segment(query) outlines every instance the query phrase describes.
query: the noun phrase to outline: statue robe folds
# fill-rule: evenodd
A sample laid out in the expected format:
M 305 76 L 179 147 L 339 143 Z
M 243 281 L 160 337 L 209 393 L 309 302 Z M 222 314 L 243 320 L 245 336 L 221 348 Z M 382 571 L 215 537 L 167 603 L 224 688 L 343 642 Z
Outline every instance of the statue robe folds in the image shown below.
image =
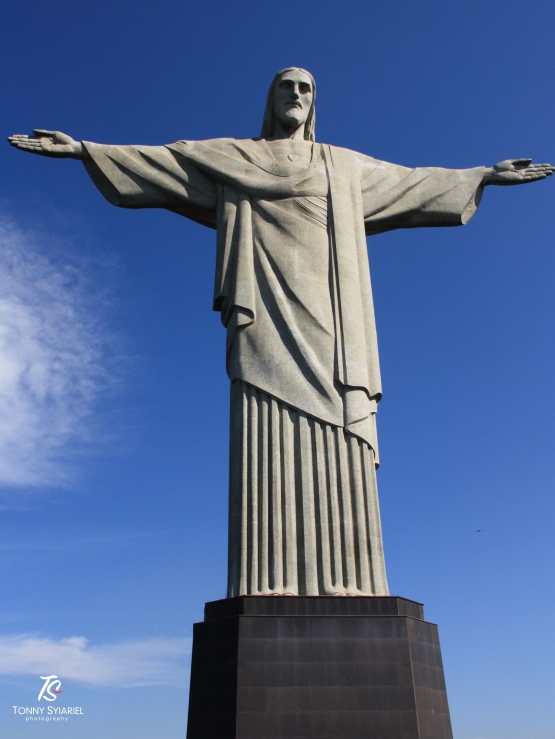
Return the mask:
M 266 140 L 219 139 L 199 142 L 180 141 L 166 146 L 109 146 L 83 142 L 91 158 L 84 163 L 95 184 L 112 205 L 130 208 L 161 207 L 218 230 L 214 305 L 227 329 L 227 370 L 231 382 L 230 509 L 228 594 L 345 594 L 385 595 L 387 589 L 375 475 L 378 458 L 375 415 L 381 392 L 376 332 L 365 236 L 400 228 L 461 225 L 470 220 L 480 202 L 483 168 L 452 170 L 437 168 L 405 168 L 337 147 L 313 143 L 310 165 L 278 164 Z

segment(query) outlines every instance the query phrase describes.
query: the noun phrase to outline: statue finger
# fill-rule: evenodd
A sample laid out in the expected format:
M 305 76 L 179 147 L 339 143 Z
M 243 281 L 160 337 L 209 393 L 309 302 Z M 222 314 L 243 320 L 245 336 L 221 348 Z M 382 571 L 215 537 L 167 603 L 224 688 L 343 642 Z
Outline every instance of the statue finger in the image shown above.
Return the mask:
M 545 165 L 541 164 L 543 165 L 533 165 L 530 167 L 528 169 L 534 172 L 549 173 L 547 172 L 551 173 L 554 169 L 549 165 Z
M 40 146 L 36 146 L 31 140 L 22 140 L 24 141 L 12 142 L 13 145 L 18 147 L 19 148 L 32 149 L 41 148 Z
M 33 132 L 35 136 L 44 137 L 49 137 L 53 136 L 58 132 L 42 129 L 33 129 Z

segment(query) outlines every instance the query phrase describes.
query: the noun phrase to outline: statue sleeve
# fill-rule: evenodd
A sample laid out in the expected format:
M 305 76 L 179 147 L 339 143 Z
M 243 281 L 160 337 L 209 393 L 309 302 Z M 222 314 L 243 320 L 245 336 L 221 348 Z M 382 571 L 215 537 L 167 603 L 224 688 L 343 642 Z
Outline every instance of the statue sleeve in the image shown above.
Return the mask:
M 366 233 L 370 235 L 401 228 L 450 226 L 465 225 L 476 212 L 483 191 L 482 181 L 484 170 L 483 166 L 470 169 L 416 168 L 412 169 L 365 157 L 360 161 L 361 171 L 361 184 Z
M 127 208 L 165 208 L 212 228 L 216 228 L 216 186 L 207 176 L 198 171 L 193 163 L 178 155 L 166 146 L 113 146 L 82 142 L 91 158 L 84 161 L 85 168 L 96 186 L 111 204 Z

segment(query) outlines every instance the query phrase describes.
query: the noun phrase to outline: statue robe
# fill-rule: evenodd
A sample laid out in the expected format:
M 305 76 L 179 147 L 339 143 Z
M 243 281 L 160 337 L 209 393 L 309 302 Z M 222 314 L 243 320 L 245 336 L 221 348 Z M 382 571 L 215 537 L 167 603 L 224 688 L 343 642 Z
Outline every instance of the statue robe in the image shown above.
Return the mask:
M 164 147 L 107 146 L 83 142 L 91 158 L 84 163 L 93 181 L 112 204 L 129 208 L 162 207 L 218 230 L 214 305 L 227 329 L 227 371 L 232 384 L 230 483 L 230 520 L 229 593 L 387 594 L 374 467 L 378 461 L 375 415 L 381 391 L 376 332 L 365 236 L 397 228 L 463 225 L 473 216 L 480 198 L 483 169 L 405 168 L 334 146 L 313 144 L 310 165 L 278 164 L 265 140 L 220 139 L 198 142 L 181 141 Z

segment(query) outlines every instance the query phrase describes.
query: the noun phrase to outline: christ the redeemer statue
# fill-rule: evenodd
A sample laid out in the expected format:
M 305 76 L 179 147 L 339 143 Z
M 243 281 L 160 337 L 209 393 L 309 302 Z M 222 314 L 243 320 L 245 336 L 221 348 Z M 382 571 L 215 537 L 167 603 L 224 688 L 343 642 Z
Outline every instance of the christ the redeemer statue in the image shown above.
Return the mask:
M 350 150 L 314 142 L 316 83 L 309 72 L 293 66 L 278 73 L 270 86 L 260 138 L 181 141 L 164 146 L 114 146 L 76 141 L 60 132 L 35 129 L 34 136 L 14 135 L 8 141 L 18 149 L 47 156 L 81 159 L 93 182 L 110 203 L 124 208 L 165 208 L 218 231 L 214 305 L 227 329 L 227 370 L 231 384 L 231 413 L 228 595 L 388 595 L 375 474 L 378 458 L 375 416 L 381 391 L 374 313 L 365 236 L 400 228 L 465 225 L 475 213 L 485 185 L 517 185 L 545 178 L 555 170 L 548 164 L 533 165 L 529 159 L 507 160 L 490 169 L 404 168 Z

